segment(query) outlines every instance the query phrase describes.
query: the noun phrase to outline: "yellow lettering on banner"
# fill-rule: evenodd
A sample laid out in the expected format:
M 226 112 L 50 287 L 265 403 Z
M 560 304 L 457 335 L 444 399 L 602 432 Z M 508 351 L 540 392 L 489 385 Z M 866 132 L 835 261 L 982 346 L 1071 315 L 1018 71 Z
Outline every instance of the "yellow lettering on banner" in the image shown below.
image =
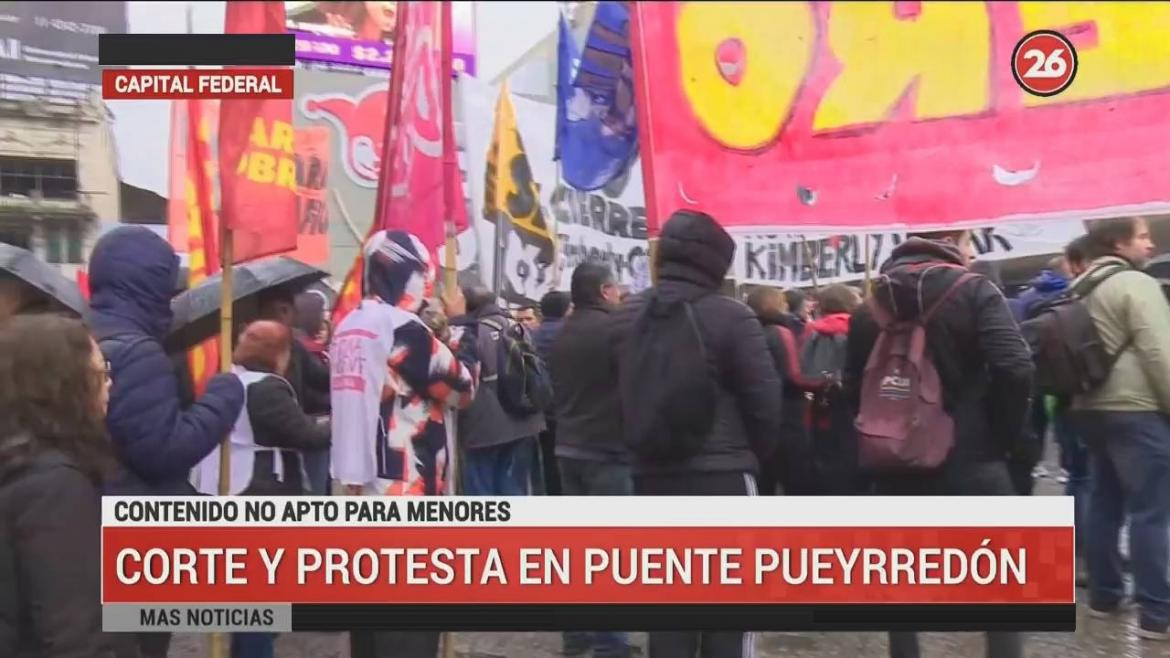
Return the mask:
M 265 184 L 273 184 L 296 192 L 297 188 L 295 160 L 291 158 L 278 158 L 270 153 L 250 151 L 244 153 L 239 162 L 236 173 L 245 176 L 250 182 Z
M 293 143 L 294 137 L 294 132 L 293 127 L 290 123 L 278 121 L 274 121 L 270 146 L 274 150 L 280 150 L 286 153 L 293 153 L 294 149 Z
M 261 183 L 270 183 L 275 180 L 276 170 L 276 159 L 272 154 L 253 152 L 249 154 L 247 176 L 250 181 Z
M 903 20 L 895 16 L 893 2 L 830 3 L 828 44 L 843 69 L 831 84 L 815 113 L 813 124 L 814 130 L 828 130 L 883 121 L 911 84 L 916 85 L 915 119 L 927 119 L 978 113 L 986 109 L 989 102 L 990 21 L 984 3 L 919 3 L 921 13 L 913 20 Z
M 269 148 L 269 143 L 266 124 L 262 118 L 258 117 L 254 119 L 250 138 L 250 142 L 253 147 L 260 148 Z
M 1074 27 L 1086 24 L 1094 26 L 1097 37 L 1095 45 L 1077 45 L 1078 69 L 1073 83 L 1057 96 L 1045 97 L 1023 94 L 1024 103 L 1029 106 L 1045 105 L 1142 92 L 1170 86 L 1170 2 L 1079 2 L 1075 3 L 1019 2 L 1019 8 L 1023 34 L 1039 29 L 1063 30 L 1068 37 Z
M 714 138 L 728 147 L 747 150 L 759 148 L 775 138 L 799 91 L 811 58 L 815 39 L 815 21 L 808 3 L 687 2 L 682 4 L 676 25 L 683 90 L 699 121 Z M 737 39 L 742 48 L 739 62 L 741 77 L 736 85 L 729 81 L 720 70 L 719 50 Z M 725 63 L 735 67 L 735 57 Z

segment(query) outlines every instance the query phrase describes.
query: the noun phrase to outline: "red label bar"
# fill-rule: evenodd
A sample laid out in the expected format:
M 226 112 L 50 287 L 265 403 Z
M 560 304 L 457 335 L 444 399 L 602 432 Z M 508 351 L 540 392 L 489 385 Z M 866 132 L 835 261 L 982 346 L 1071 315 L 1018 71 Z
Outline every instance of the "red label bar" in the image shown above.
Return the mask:
M 690 528 L 414 527 L 108 527 L 103 530 L 103 602 L 476 603 L 662 603 L 685 604 L 738 603 L 918 603 L 1057 604 L 1074 602 L 1072 527 L 957 528 L 949 527 L 800 528 L 718 527 Z
M 234 68 L 230 69 L 176 70 L 168 69 L 102 70 L 102 94 L 104 99 L 171 99 L 175 100 L 196 99 L 293 99 L 294 70 L 289 68 Z

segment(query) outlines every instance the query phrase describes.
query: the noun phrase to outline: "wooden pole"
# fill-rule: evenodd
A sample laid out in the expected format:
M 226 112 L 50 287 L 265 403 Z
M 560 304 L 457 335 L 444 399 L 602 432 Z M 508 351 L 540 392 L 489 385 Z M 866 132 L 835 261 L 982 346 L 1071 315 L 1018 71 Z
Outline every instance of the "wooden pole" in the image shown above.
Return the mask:
M 648 246 L 649 269 L 651 285 L 656 285 L 658 280 L 658 250 L 659 242 L 658 238 L 650 238 Z
M 870 232 L 864 233 L 864 290 L 867 298 L 872 294 L 872 270 L 870 240 Z
M 456 246 L 457 234 L 454 218 L 455 209 L 463 202 L 460 172 L 458 168 L 454 131 L 453 80 L 452 3 L 447 1 L 440 4 L 440 35 L 441 39 L 440 76 L 442 89 L 444 217 L 445 250 L 444 257 L 445 275 L 444 290 L 446 295 L 451 295 L 458 285 L 457 278 Z M 453 633 L 447 632 L 442 634 L 442 651 L 444 658 L 456 658 Z M 455 479 L 452 488 L 454 494 L 460 493 L 460 468 L 462 460 L 455 457 L 451 474 Z M 453 424 L 458 421 L 455 413 L 448 411 L 447 415 Z M 458 446 L 453 444 L 453 451 L 458 452 Z M 458 428 L 452 427 L 450 431 L 456 432 Z
M 806 238 L 802 233 L 801 238 L 801 242 L 804 259 L 806 265 L 809 269 L 811 276 L 814 291 L 819 292 L 819 286 L 817 276 L 817 269 L 815 263 L 812 262 L 812 253 Z
M 220 370 L 225 373 L 230 371 L 232 367 L 233 327 L 233 250 L 232 233 L 221 216 L 218 226 L 222 284 L 221 292 L 220 333 Z M 218 495 L 223 496 L 229 495 L 230 475 L 230 435 L 224 437 L 220 445 L 220 455 L 218 489 Z M 227 643 L 229 634 L 215 633 L 211 635 L 211 658 L 228 658 L 229 654 Z

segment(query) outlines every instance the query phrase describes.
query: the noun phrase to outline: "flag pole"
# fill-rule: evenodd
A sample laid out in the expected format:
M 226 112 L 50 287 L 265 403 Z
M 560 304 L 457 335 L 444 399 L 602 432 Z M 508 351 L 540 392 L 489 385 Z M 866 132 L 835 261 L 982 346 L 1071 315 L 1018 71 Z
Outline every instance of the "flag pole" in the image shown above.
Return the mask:
M 457 282 L 455 204 L 462 201 L 460 191 L 456 184 L 461 179 L 458 169 L 455 152 L 453 97 L 454 76 L 452 32 L 452 7 L 450 1 L 443 1 L 440 6 L 441 55 L 442 97 L 444 180 L 445 211 L 444 215 L 445 251 L 444 266 L 446 270 L 444 287 L 448 295 L 456 288 Z
M 444 294 L 450 296 L 457 289 L 457 281 L 455 204 L 463 202 L 460 172 L 457 165 L 454 129 L 453 87 L 454 83 L 452 28 L 452 8 L 450 0 L 440 4 L 440 74 L 442 98 L 443 144 L 444 227 L 445 243 L 444 265 L 445 269 Z M 443 658 L 456 658 L 453 633 L 447 632 L 442 635 Z M 452 459 L 454 480 L 451 489 L 456 495 L 460 493 L 461 475 L 459 471 L 462 459 Z M 451 414 L 451 422 L 457 422 L 456 418 Z
M 867 298 L 871 294 L 872 276 L 872 270 L 870 242 L 870 233 L 866 232 L 864 236 L 864 256 L 865 260 L 864 277 L 865 275 L 864 287 L 865 293 Z

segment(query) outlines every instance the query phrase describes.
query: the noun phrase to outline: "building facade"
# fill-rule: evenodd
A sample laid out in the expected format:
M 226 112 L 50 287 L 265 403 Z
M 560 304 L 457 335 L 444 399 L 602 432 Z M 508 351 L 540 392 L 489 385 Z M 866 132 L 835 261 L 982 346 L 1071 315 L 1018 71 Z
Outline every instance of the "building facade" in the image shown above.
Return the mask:
M 107 111 L 96 95 L 83 100 L 67 100 L 44 97 L 33 99 L 0 98 L 0 241 L 29 249 L 72 279 L 87 260 L 101 222 L 117 221 L 120 216 L 120 195 L 116 152 Z

